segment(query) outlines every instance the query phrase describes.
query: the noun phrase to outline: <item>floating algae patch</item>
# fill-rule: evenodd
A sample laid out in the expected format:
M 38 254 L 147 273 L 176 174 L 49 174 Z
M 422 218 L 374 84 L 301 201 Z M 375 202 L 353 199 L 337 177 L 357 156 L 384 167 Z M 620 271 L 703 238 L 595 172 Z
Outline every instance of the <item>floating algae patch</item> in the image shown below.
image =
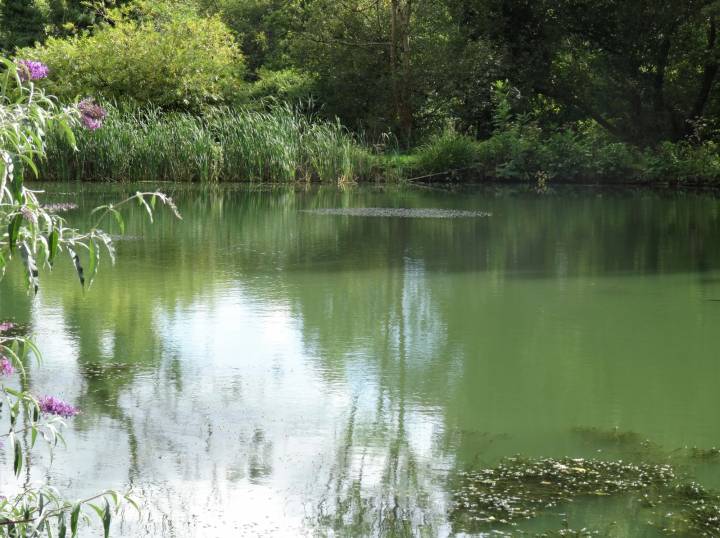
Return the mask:
M 605 444 L 627 446 L 641 446 L 649 441 L 636 432 L 622 430 L 618 428 L 604 429 L 593 427 L 587 427 L 579 426 L 571 429 L 573 433 L 580 436 L 590 443 L 597 444 Z
M 670 451 L 666 450 L 658 444 L 642 436 L 638 433 L 617 428 L 603 429 L 592 427 L 575 427 L 570 430 L 589 445 L 601 451 L 614 449 L 621 452 L 623 456 L 646 461 L 663 461 L 678 464 L 683 462 L 720 463 L 720 448 L 716 447 L 707 448 L 686 446 Z
M 716 462 L 720 461 L 720 448 L 715 447 L 707 448 L 692 447 L 688 449 L 690 458 L 695 460 Z
M 720 494 L 693 482 L 677 484 L 660 492 L 654 497 L 647 495 L 643 498 L 649 506 L 658 507 L 661 515 L 657 525 L 666 535 L 715 537 L 720 536 Z
M 503 460 L 498 466 L 481 470 L 458 473 L 449 517 L 455 532 L 482 532 L 491 530 L 502 535 L 502 528 L 511 529 L 521 521 L 534 518 L 563 504 L 583 498 L 602 497 L 621 495 L 633 500 L 638 510 L 643 510 L 643 521 L 663 534 L 671 536 L 720 536 L 720 494 L 691 481 L 678 479 L 675 470 L 669 465 L 567 458 L 559 459 L 526 459 L 517 457 Z M 539 536 L 591 536 L 593 532 L 585 528 L 578 531 L 565 529 Z
M 675 478 L 673 469 L 667 465 L 634 464 L 621 462 L 565 458 L 561 459 L 525 459 L 517 457 L 505 459 L 495 468 L 460 473 L 450 515 L 455 530 L 474 532 L 495 527 L 499 524 L 513 525 L 519 521 L 534 518 L 542 511 L 552 509 L 563 503 L 572 501 L 580 497 L 613 495 L 644 491 L 654 488 L 667 489 Z
M 419 218 L 451 219 L 454 218 L 482 218 L 491 216 L 491 213 L 479 211 L 426 208 L 370 208 L 331 208 L 303 210 L 303 212 L 317 215 L 338 216 L 364 217 Z
M 601 451 L 615 451 L 633 459 L 646 461 L 650 460 L 654 461 L 667 460 L 670 456 L 657 444 L 635 432 L 623 430 L 618 428 L 606 429 L 591 427 L 573 427 L 571 432 L 582 439 L 584 443 Z

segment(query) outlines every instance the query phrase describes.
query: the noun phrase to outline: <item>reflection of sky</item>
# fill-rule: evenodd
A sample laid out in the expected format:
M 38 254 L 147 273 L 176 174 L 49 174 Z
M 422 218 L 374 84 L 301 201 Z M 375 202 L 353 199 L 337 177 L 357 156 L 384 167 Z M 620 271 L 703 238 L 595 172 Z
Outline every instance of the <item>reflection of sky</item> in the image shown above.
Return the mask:
M 59 266 L 33 305 L 32 322 L 47 364 L 32 370 L 31 385 L 38 394 L 50 392 L 86 407 L 67 432 L 68 449 L 60 448 L 51 474 L 53 483 L 72 496 L 85 496 L 105 487 L 123 488 L 131 483 L 145 508 L 140 531 L 129 523 L 120 536 L 296 535 L 309 529 L 321 506 L 325 515 L 351 499 L 357 482 L 370 507 L 387 509 L 395 493 L 418 497 L 402 504 L 414 520 L 446 514 L 447 471 L 457 466 L 494 464 L 498 457 L 520 453 L 539 456 L 596 455 L 596 448 L 571 432 L 577 426 L 634 431 L 669 448 L 717 445 L 719 427 L 716 419 L 720 302 L 720 280 L 715 272 L 693 272 L 698 259 L 711 269 L 716 258 L 706 225 L 671 224 L 665 235 L 656 229 L 680 202 L 664 203 L 638 227 L 629 215 L 637 214 L 635 202 L 605 204 L 594 199 L 589 210 L 583 198 L 477 198 L 452 195 L 432 200 L 492 210 L 495 216 L 482 222 L 353 220 L 297 214 L 293 208 L 247 209 L 214 214 L 202 205 L 186 213 L 187 236 L 157 222 L 152 229 L 164 241 L 122 242 L 118 267 L 105 268 L 92 290 L 81 295 L 70 271 Z M 23 316 L 20 295 L 3 295 L 2 316 Z M 35 477 L 40 479 L 46 459 L 36 457 Z M 430 535 L 446 533 L 442 520 Z M 363 508 L 355 504 L 342 517 Z M 694 218 L 706 213 L 686 210 Z M 200 249 L 202 260 L 189 256 Z
M 154 330 L 161 336 L 163 360 L 156 371 L 141 371 L 122 393 L 117 418 L 97 417 L 88 409 L 79 428 L 67 429 L 68 448 L 58 448 L 52 470 L 53 484 L 81 497 L 107 487 L 122 489 L 131 482 L 145 510 L 141 523 L 130 524 L 132 513 L 119 532 L 132 536 L 138 524 L 150 534 L 198 536 L 232 534 L 291 536 L 304 532 L 320 497 L 327 493 L 339 450 L 344 451 L 345 425 L 354 406 L 357 421 L 371 433 L 349 448 L 348 477 L 361 475 L 364 489 L 375 492 L 382 484 L 387 455 L 385 437 L 371 431 L 377 426 L 376 403 L 381 395 L 372 374 L 361 366 L 371 364 L 371 357 L 360 357 L 360 362 L 350 361 L 345 376 L 323 376 L 302 337 L 301 322 L 281 300 L 264 303 L 245 295 L 240 287 L 229 282 L 211 297 L 198 296 L 190 306 L 155 310 Z M 36 393 L 50 392 L 76 402 L 85 389 L 76 361 L 78 350 L 58 308 L 41 298 L 35 303 L 34 324 L 45 359 L 44 367 L 33 371 L 32 386 Z M 430 459 L 441 425 L 431 410 L 407 407 L 404 414 L 407 443 L 413 453 Z M 114 333 L 104 330 L 99 337 L 101 354 L 112 358 Z M 379 431 L 398 428 L 391 414 Z M 173 360 L 181 363 L 180 381 L 172 370 Z

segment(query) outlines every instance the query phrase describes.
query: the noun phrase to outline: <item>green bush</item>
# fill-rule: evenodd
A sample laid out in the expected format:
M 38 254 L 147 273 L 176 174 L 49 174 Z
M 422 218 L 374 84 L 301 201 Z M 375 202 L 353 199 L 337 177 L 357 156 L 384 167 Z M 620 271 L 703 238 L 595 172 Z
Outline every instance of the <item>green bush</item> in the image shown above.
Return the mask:
M 624 143 L 615 142 L 594 126 L 580 125 L 545 134 L 533 123 L 525 125 L 514 123 L 480 143 L 478 147 L 478 158 L 485 176 L 496 179 L 523 181 L 533 181 L 541 178 L 559 182 L 611 182 L 637 179 L 641 163 L 641 154 L 636 148 Z
M 138 18 L 137 13 L 125 12 L 114 25 L 102 26 L 91 34 L 86 33 L 65 39 L 51 38 L 43 45 L 19 50 L 17 56 L 41 61 L 50 67 L 50 75 L 42 86 L 65 101 L 90 94 L 109 99 L 130 99 L 162 107 L 189 108 L 232 100 L 242 83 L 243 59 L 229 30 L 217 17 L 201 17 L 191 10 L 178 8 L 174 10 L 151 11 Z
M 478 157 L 477 143 L 472 138 L 458 133 L 453 130 L 446 130 L 441 134 L 433 137 L 417 151 L 416 159 L 414 164 L 420 174 L 431 174 L 455 171 L 473 166 L 476 162 Z
M 310 99 L 314 82 L 312 76 L 297 69 L 286 69 L 277 71 L 261 68 L 257 70 L 258 80 L 249 86 L 248 97 L 251 101 L 298 103 Z
M 693 145 L 687 142 L 674 143 L 666 142 L 654 148 L 645 151 L 645 178 L 652 181 L 668 181 L 682 183 L 720 183 L 720 144 L 709 141 L 699 145 Z

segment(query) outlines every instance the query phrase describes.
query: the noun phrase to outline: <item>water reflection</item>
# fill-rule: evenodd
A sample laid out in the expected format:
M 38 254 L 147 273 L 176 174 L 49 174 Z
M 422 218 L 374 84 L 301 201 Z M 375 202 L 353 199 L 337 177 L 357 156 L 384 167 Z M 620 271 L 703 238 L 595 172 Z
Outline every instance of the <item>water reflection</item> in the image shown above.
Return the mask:
M 720 429 L 712 412 L 720 402 L 716 389 L 719 304 L 707 299 L 720 298 L 720 246 L 715 239 L 720 223 L 717 200 L 706 195 L 565 190 L 541 197 L 521 190 L 491 189 L 460 193 L 401 189 L 172 189 L 185 218 L 182 222 L 161 213 L 152 227 L 139 209 L 128 216 L 127 237 L 118 241 L 119 265 L 102 268 L 100 277 L 87 293 L 77 288 L 69 265 L 45 276 L 40 296 L 30 303 L 14 274 L 0 285 L 0 316 L 32 325 L 46 354 L 46 368 L 32 372 L 32 385 L 38 393 L 57 392 L 84 408 L 50 474 L 55 484 L 79 496 L 106 487 L 133 486 L 145 509 L 139 522 L 130 514 L 119 530 L 122 536 L 297 535 L 448 535 L 448 477 L 455 469 L 492 464 L 506 454 L 592 456 L 596 450 L 571 434 L 574 426 L 632 429 L 669 446 L 718 444 Z M 417 207 L 492 212 L 488 219 L 390 219 L 319 215 L 299 210 L 331 207 Z M 90 207 L 120 194 L 86 186 L 79 209 L 67 217 L 81 224 Z M 602 511 L 577 509 L 579 522 L 605 521 Z M 41 458 L 34 472 L 45 473 Z

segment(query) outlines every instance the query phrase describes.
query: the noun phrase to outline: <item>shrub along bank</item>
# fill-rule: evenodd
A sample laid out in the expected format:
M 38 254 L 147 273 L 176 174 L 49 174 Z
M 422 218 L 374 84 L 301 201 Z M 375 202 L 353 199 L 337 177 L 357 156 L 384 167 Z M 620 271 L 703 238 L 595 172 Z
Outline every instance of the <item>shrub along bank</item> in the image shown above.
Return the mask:
M 42 180 L 126 181 L 147 180 L 202 182 L 233 181 L 276 182 L 307 181 L 339 182 L 376 180 L 391 181 L 409 180 L 433 182 L 472 181 L 504 181 L 540 183 L 663 183 L 720 186 L 720 147 L 713 141 L 695 144 L 686 141 L 642 148 L 614 140 L 594 125 L 578 126 L 548 133 L 532 125 L 512 123 L 480 141 L 448 129 L 408 153 L 366 144 L 339 124 L 315 118 L 289 106 L 277 106 L 268 110 L 245 108 L 211 108 L 200 114 L 181 112 L 163 112 L 156 108 L 110 108 L 104 129 L 93 131 L 78 129 L 76 135 L 78 151 L 73 150 L 61 132 L 48 137 L 48 157 L 41 166 Z

